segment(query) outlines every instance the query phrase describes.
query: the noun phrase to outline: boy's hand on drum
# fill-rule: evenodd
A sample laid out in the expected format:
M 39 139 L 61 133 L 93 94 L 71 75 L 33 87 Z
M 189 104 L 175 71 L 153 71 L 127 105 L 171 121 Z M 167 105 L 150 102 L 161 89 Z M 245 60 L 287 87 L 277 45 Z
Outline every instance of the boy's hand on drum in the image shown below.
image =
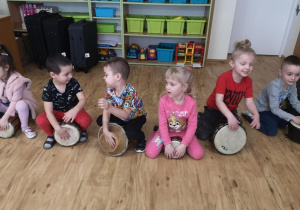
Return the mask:
M 228 125 L 231 130 L 237 130 L 239 126 L 240 122 L 236 119 L 236 116 L 235 118 L 233 114 L 232 117 L 228 118 Z
M 61 139 L 66 140 L 68 140 L 70 137 L 69 133 L 67 132 L 71 129 L 67 128 L 60 127 L 60 129 L 55 131 L 57 132 L 58 136 L 59 135 Z
M 105 133 L 107 132 L 104 133 L 106 141 L 111 147 L 115 147 L 115 139 L 117 138 L 115 134 L 111 132 L 109 132 Z
M 174 154 L 174 146 L 173 148 L 172 144 L 169 144 L 165 146 L 165 156 L 168 158 L 172 158 Z
M 110 105 L 106 99 L 104 98 L 102 98 L 98 100 L 98 106 L 102 109 L 108 110 L 110 106 Z
M 71 122 L 72 123 L 77 115 L 79 113 L 74 109 L 75 108 L 71 109 L 67 112 L 65 113 L 63 118 L 62 118 L 64 122 L 69 123 L 67 122 Z
M 185 154 L 187 146 L 183 144 L 181 144 L 178 146 L 177 147 L 174 152 L 176 157 L 179 158 L 180 158 Z
M 260 119 L 259 115 L 254 115 L 250 118 L 253 120 L 250 125 L 251 128 L 260 129 Z
M 300 117 L 294 116 L 292 119 L 295 123 L 300 124 Z
M 0 124 L 0 130 L 2 131 L 3 130 L 7 130 L 9 127 L 8 121 L 2 118 L 1 117 Z

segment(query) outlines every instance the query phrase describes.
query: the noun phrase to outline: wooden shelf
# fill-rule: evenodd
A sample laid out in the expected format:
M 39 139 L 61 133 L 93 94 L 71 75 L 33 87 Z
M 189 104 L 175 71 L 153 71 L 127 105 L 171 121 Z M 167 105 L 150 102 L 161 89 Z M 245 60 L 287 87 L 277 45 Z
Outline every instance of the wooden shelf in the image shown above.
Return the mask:
M 140 2 L 114 1 L 75 0 L 32 0 L 28 1 L 24 0 L 7 0 L 8 6 L 12 19 L 14 30 L 18 32 L 26 32 L 26 29 L 22 29 L 22 20 L 20 15 L 19 6 L 24 3 L 41 2 L 70 3 L 71 8 L 73 3 L 85 3 L 87 6 L 90 19 L 99 22 L 105 22 L 116 21 L 118 25 L 116 33 L 98 33 L 99 36 L 105 35 L 106 36 L 112 36 L 112 39 L 116 39 L 117 42 L 121 42 L 121 44 L 112 49 L 121 50 L 121 54 L 118 54 L 118 56 L 126 57 L 129 46 L 133 41 L 133 39 L 141 40 L 147 43 L 147 46 L 151 44 L 157 44 L 160 42 L 170 42 L 174 40 L 198 41 L 204 43 L 205 46 L 203 66 L 206 58 L 211 21 L 212 11 L 214 4 L 214 0 L 209 0 L 207 4 L 193 4 L 187 3 L 183 4 L 165 3 L 152 3 L 148 1 Z M 142 14 L 146 13 L 145 15 L 165 15 L 165 10 L 168 11 L 167 15 L 174 13 L 173 15 L 184 16 L 205 16 L 207 20 L 203 35 L 177 34 L 167 34 L 166 32 L 162 34 L 149 34 L 146 30 L 142 33 L 131 33 L 127 32 L 127 25 L 126 16 L 129 14 Z M 109 6 L 116 7 L 118 11 L 117 17 L 99 17 L 95 16 L 94 7 Z M 156 61 L 141 61 L 129 59 L 128 62 L 132 64 L 149 65 L 167 65 L 175 66 L 175 63 L 167 63 Z M 156 11 L 155 9 L 165 7 L 165 9 Z M 156 43 L 152 40 L 157 40 L 158 43 Z M 190 8 L 193 14 L 190 13 Z M 148 10 L 144 11 L 146 7 Z

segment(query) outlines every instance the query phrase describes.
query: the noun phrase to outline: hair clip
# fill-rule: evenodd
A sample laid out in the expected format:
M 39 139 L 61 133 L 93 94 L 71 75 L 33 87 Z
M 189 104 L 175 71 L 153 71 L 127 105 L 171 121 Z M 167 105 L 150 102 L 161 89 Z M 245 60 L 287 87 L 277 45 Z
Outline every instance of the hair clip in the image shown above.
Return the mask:
M 187 67 L 187 70 L 190 71 L 192 69 L 189 67 Z
M 1 53 L 1 55 L 8 56 L 8 54 L 6 53 Z

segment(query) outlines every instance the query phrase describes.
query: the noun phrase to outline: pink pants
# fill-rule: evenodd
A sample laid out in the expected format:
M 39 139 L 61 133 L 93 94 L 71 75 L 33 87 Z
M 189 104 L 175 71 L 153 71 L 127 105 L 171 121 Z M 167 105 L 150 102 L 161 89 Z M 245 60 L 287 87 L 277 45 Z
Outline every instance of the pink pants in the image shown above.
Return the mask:
M 145 152 L 148 157 L 153 159 L 159 155 L 164 145 L 162 140 L 160 137 L 159 129 L 157 132 L 153 131 L 150 136 L 146 146 Z M 204 154 L 204 151 L 202 147 L 195 136 L 194 136 L 190 143 L 187 147 L 187 151 L 190 156 L 195 159 L 198 160 L 202 158 Z
M 54 136 L 54 130 L 47 117 L 45 112 L 44 112 L 37 116 L 36 121 L 37 125 L 49 136 Z M 89 114 L 83 109 L 82 110 L 78 112 L 77 116 L 75 117 L 74 121 L 80 126 L 81 132 L 86 130 L 90 124 L 91 124 L 92 120 Z M 62 121 L 63 115 L 64 117 L 65 112 L 64 112 L 53 110 L 53 113 L 58 122 Z

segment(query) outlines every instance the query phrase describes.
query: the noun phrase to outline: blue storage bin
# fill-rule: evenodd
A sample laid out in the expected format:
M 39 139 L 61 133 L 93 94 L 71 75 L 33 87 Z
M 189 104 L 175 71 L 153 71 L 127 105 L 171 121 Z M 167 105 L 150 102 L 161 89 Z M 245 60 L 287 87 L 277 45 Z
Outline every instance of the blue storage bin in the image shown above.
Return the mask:
M 102 7 L 96 7 L 95 10 L 96 16 L 99 17 L 114 17 L 115 15 L 116 8 Z
M 165 0 L 149 0 L 149 3 L 165 3 Z
M 143 2 L 143 0 L 127 0 L 127 2 Z
M 174 52 L 176 48 L 176 44 L 174 43 L 159 43 L 159 44 L 156 49 L 157 51 L 158 61 L 165 62 L 173 62 Z
M 193 4 L 207 4 L 208 2 L 208 0 L 190 0 L 190 3 Z
M 182 3 L 186 3 L 186 0 L 169 0 L 170 3 L 176 3 L 181 4 Z

